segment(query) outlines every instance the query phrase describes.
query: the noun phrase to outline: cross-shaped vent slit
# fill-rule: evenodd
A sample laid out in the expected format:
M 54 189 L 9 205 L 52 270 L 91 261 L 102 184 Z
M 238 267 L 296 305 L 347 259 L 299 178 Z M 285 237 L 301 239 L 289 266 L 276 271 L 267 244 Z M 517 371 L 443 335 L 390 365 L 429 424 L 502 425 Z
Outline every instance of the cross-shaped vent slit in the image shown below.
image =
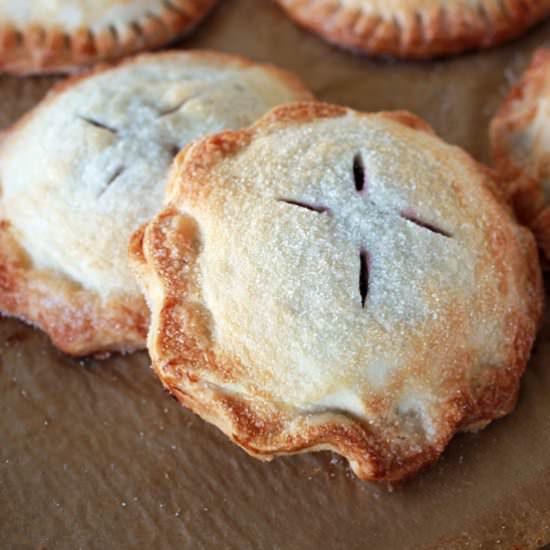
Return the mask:
M 353 160 L 353 173 L 355 185 L 356 190 L 361 193 L 365 193 L 366 191 L 367 177 L 363 160 L 361 153 L 357 153 Z
M 365 306 L 369 288 L 369 258 L 368 253 L 365 249 L 361 248 L 359 256 L 360 260 L 359 286 L 359 290 L 361 298 L 361 304 L 364 309 Z
M 321 205 L 317 205 L 295 200 L 289 199 L 278 199 L 278 202 L 283 202 L 287 204 L 305 209 L 316 212 L 321 213 L 325 213 L 330 214 L 330 209 L 327 207 Z
M 100 129 L 110 132 L 114 134 L 118 134 L 118 131 L 114 128 L 96 119 L 90 117 L 84 116 L 78 116 L 78 118 L 84 122 L 93 126 Z
M 98 195 L 98 198 L 102 196 L 107 190 L 122 174 L 126 169 L 126 167 L 122 166 L 120 166 L 114 171 L 107 181 L 105 185 L 101 190 Z
M 359 245 L 359 270 L 358 283 L 361 307 L 365 309 L 369 292 L 370 275 L 372 258 L 363 241 L 363 246 Z M 403 219 L 423 229 L 446 238 L 454 238 L 451 233 L 431 223 L 425 221 L 419 217 L 413 208 L 406 208 L 400 211 L 395 211 L 393 215 L 395 217 L 399 216 Z M 352 172 L 356 191 L 361 194 L 365 194 L 368 186 L 368 176 L 361 153 L 357 153 L 353 158 Z M 301 200 L 286 198 L 279 198 L 275 200 L 297 207 L 322 214 L 325 213 L 329 215 L 338 217 L 339 213 L 337 209 L 331 210 L 331 208 L 322 204 L 317 204 Z M 365 200 L 360 199 L 364 206 Z M 344 185 L 350 186 L 349 182 Z
M 414 211 L 410 209 L 406 209 L 400 213 L 402 218 L 422 228 L 430 231 L 436 234 L 443 236 L 447 238 L 452 238 L 452 235 L 448 232 L 434 225 L 419 218 Z

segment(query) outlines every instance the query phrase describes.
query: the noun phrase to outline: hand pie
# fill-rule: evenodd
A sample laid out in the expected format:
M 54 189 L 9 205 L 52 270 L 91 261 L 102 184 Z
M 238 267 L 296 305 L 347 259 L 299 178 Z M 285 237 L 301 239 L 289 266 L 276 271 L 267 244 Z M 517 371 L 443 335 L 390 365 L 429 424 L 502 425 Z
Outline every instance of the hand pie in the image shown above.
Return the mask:
M 251 455 L 267 460 L 276 455 L 329 449 L 344 455 L 359 478 L 398 480 L 436 459 L 456 431 L 476 430 L 512 410 L 541 315 L 542 293 L 536 247 L 530 231 L 516 224 L 488 172 L 461 150 L 441 142 L 422 121 L 407 113 L 367 115 L 327 104 L 299 103 L 277 108 L 247 131 L 221 133 L 188 146 L 177 158 L 168 184 L 166 208 L 134 235 L 130 247 L 131 262 L 153 310 L 148 345 L 154 368 L 164 384 L 181 402 L 217 426 Z
M 0 0 L 0 70 L 23 74 L 46 72 L 61 72 L 102 60 L 118 58 L 144 49 L 160 47 L 193 29 L 213 7 L 218 0 Z
M 292 75 L 270 66 L 254 64 L 236 56 L 202 52 L 169 52 L 161 54 L 146 54 L 118 66 L 97 71 L 85 77 L 72 79 L 60 86 L 7 133 L 0 145 L 0 310 L 26 320 L 45 330 L 60 349 L 76 355 L 116 350 L 127 351 L 144 347 L 149 315 L 143 297 L 128 266 L 128 242 L 132 232 L 161 209 L 168 168 L 179 149 L 193 139 L 228 128 L 246 127 L 276 104 L 311 96 Z
M 530 27 L 550 14 L 550 2 L 545 0 L 345 0 L 277 0 L 290 17 L 305 27 L 315 31 L 331 43 L 360 52 L 378 55 L 388 55 L 406 58 L 426 58 L 457 53 L 471 49 L 490 47 L 519 36 Z
M 491 123 L 491 141 L 494 163 L 506 185 L 506 191 L 521 221 L 531 227 L 544 254 L 546 260 L 550 260 L 550 71 L 550 49 L 541 49 L 536 52 L 530 66 L 520 80 L 511 90 Z

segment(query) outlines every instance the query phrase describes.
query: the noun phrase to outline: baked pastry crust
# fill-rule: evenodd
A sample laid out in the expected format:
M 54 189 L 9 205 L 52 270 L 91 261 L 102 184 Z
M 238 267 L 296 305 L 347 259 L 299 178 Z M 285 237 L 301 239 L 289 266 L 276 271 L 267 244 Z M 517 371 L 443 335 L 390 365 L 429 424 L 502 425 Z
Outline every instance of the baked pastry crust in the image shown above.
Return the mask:
M 540 49 L 535 52 L 531 63 L 521 78 L 511 89 L 491 122 L 490 133 L 493 162 L 501 177 L 505 191 L 520 220 L 533 230 L 544 256 L 546 267 L 550 256 L 550 139 L 548 133 L 550 90 L 550 49 Z
M 29 0 L 0 0 L 0 70 L 21 75 L 41 73 L 68 72 L 82 66 L 123 57 L 145 49 L 155 49 L 171 42 L 194 29 L 216 4 L 217 0 L 57 0 L 46 2 L 33 2 Z
M 361 0 L 277 0 L 290 17 L 303 26 L 319 34 L 329 42 L 354 51 L 371 54 L 420 59 L 459 53 L 467 50 L 494 46 L 519 36 L 532 26 L 550 14 L 550 3 L 546 0 Z
M 131 233 L 160 209 L 169 165 L 179 149 L 191 140 L 222 129 L 247 126 L 278 103 L 313 97 L 293 75 L 271 66 L 256 64 L 237 56 L 198 51 L 144 54 L 119 65 L 99 68 L 87 75 L 66 80 L 4 135 L 0 148 L 0 310 L 33 323 L 49 334 L 57 347 L 73 355 L 144 349 L 148 323 L 147 307 L 127 263 L 127 247 Z
M 183 404 L 214 424 L 251 455 L 267 461 L 277 455 L 330 449 L 346 457 L 355 473 L 362 479 L 399 480 L 436 460 L 456 431 L 476 430 L 512 410 L 542 312 L 542 284 L 535 243 L 530 231 L 516 224 L 489 171 L 459 149 L 440 142 L 424 122 L 408 113 L 364 114 L 322 103 L 298 103 L 278 107 L 248 130 L 222 133 L 190 145 L 178 155 L 170 178 L 165 209 L 133 235 L 129 257 L 152 311 L 148 345 L 154 369 L 167 389 Z

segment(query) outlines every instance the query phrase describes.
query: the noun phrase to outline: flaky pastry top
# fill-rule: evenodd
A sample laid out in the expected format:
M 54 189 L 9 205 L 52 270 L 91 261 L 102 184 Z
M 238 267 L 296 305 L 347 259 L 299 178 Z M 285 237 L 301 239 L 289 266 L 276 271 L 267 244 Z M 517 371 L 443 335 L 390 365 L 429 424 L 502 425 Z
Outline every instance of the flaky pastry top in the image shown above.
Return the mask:
M 465 153 L 438 140 L 424 122 L 406 113 L 365 114 L 323 104 L 297 104 L 278 108 L 248 131 L 218 134 L 190 146 L 179 155 L 170 180 L 166 209 L 134 236 L 130 255 L 153 313 L 148 343 L 154 366 L 167 387 L 185 404 L 212 421 L 250 453 L 262 457 L 310 449 L 331 448 L 347 456 L 358 476 L 369 478 L 400 478 L 436 457 L 456 430 L 477 428 L 510 410 L 534 338 L 541 307 L 541 283 L 532 236 L 516 223 L 499 195 L 489 173 Z
M 140 293 L 127 266 L 128 237 L 142 223 L 155 214 L 161 205 L 168 168 L 176 153 L 191 140 L 222 129 L 246 126 L 276 104 L 310 95 L 289 74 L 267 66 L 256 65 L 237 57 L 219 54 L 171 52 L 142 56 L 116 67 L 64 84 L 6 135 L 0 149 L 1 208 L 3 217 L 10 223 L 12 232 L 38 268 L 50 271 L 104 297 L 118 293 Z

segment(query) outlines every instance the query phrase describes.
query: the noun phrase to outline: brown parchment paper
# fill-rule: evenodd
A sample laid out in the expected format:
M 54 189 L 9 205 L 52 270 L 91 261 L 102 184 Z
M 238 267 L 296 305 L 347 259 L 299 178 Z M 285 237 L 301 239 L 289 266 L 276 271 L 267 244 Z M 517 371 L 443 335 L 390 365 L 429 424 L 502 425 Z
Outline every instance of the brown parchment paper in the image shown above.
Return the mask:
M 0 320 L 0 549 L 212 549 L 301 549 L 536 548 L 550 541 L 550 323 L 545 324 L 526 374 L 517 411 L 478 434 L 457 436 L 440 462 L 408 483 L 394 488 L 355 480 L 342 459 L 326 453 L 278 459 L 269 465 L 257 462 L 227 441 L 218 431 L 168 399 L 150 370 L 146 353 L 103 361 L 73 361 L 53 349 L 45 336 L 14 320 Z M 222 0 L 222 5 L 183 47 L 216 48 L 279 64 L 298 73 L 320 98 L 365 110 L 408 109 L 426 118 L 445 139 L 464 147 L 481 160 L 488 159 L 487 124 L 510 80 L 521 72 L 535 47 L 550 43 L 550 23 L 541 26 L 522 39 L 498 50 L 428 63 L 377 62 L 343 53 L 290 23 L 271 0 Z M 55 80 L 49 78 L 21 80 L 5 77 L 0 78 L 0 128 L 4 128 L 43 96 Z

